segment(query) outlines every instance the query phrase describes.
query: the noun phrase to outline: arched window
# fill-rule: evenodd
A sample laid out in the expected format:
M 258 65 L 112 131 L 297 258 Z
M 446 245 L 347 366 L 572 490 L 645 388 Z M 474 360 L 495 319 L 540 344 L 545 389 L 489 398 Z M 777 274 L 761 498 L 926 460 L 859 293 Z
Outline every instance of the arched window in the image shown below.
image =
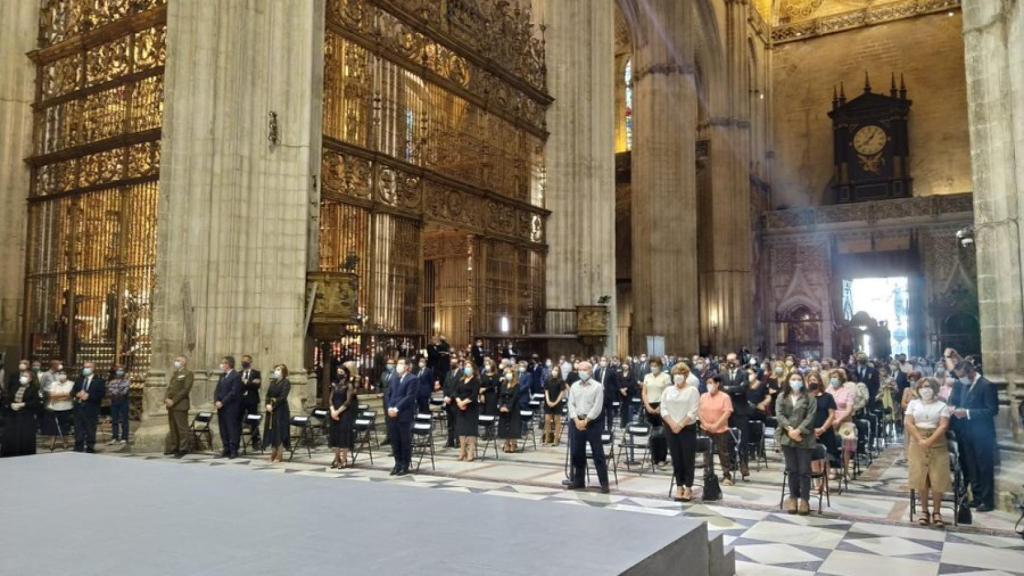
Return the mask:
M 625 118 L 626 150 L 631 150 L 632 146 L 632 139 L 633 125 L 632 118 L 633 98 L 632 75 L 632 62 L 630 58 L 626 62 L 624 70 L 625 102 L 625 108 L 624 112 Z

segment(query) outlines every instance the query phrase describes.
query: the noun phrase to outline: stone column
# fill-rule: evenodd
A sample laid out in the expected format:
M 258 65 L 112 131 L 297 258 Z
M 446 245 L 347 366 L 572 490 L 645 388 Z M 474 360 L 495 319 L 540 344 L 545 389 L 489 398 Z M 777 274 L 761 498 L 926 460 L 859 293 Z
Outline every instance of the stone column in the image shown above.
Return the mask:
M 0 245 L 4 246 L 0 253 L 0 330 L 0 349 L 7 357 L 6 370 L 15 369 L 21 349 L 22 311 L 24 300 L 24 286 L 26 225 L 26 200 L 30 190 L 30 170 L 23 160 L 32 154 L 32 104 L 35 93 L 35 67 L 25 54 L 36 47 L 39 14 L 38 3 L 28 2 L 0 2 L 0 133 L 0 207 Z
M 1011 403 L 1009 414 L 1003 413 L 997 422 L 1004 429 L 1010 427 L 1019 441 L 1021 433 L 1016 415 L 1018 384 L 1024 375 L 1024 236 L 1020 223 L 1024 215 L 1024 6 L 1019 2 L 1004 2 L 997 0 L 975 0 L 963 5 L 963 18 L 974 201 L 977 276 L 983 361 L 986 375 L 1001 385 L 1005 383 Z
M 691 354 L 698 350 L 697 206 L 695 168 L 696 98 L 692 24 L 692 3 L 675 0 L 653 0 L 637 3 L 632 0 L 620 0 L 620 6 L 634 30 L 634 138 L 632 156 L 631 208 L 632 212 L 632 290 L 634 315 L 631 351 L 645 350 L 647 336 L 664 336 L 666 353 Z
M 167 58 L 158 231 L 157 284 L 153 307 L 153 368 L 147 380 L 140 440 L 154 446 L 166 431 L 162 401 L 167 379 L 166 369 L 176 354 L 187 354 L 197 376 L 191 399 L 194 408 L 211 409 L 218 359 L 224 355 L 253 354 L 255 364 L 268 376 L 273 364 L 286 363 L 291 373 L 293 407 L 302 407 L 307 391 L 303 353 L 308 204 L 312 199 L 314 158 L 320 137 L 319 100 L 322 81 L 323 2 L 302 0 L 210 2 L 206 0 L 171 0 L 168 7 Z
M 594 304 L 603 296 L 609 296 L 609 330 L 605 346 L 608 352 L 616 350 L 615 219 L 614 155 L 614 0 L 543 0 L 535 3 L 537 20 L 546 25 L 547 89 L 555 99 L 547 114 L 547 127 L 551 134 L 545 148 L 546 173 L 546 207 L 553 212 L 547 223 L 548 254 L 546 259 L 547 307 L 555 309 Z
M 749 4 L 744 0 L 728 0 L 725 4 L 727 39 L 724 75 L 715 75 L 706 70 L 704 81 L 713 84 L 709 88 L 709 123 L 712 201 L 707 204 L 706 220 L 702 219 L 701 224 L 710 227 L 708 250 L 700 255 L 702 268 L 700 280 L 703 332 L 708 335 L 712 353 L 723 353 L 751 344 L 753 325 L 753 291 L 750 207 L 750 92 L 746 35 Z

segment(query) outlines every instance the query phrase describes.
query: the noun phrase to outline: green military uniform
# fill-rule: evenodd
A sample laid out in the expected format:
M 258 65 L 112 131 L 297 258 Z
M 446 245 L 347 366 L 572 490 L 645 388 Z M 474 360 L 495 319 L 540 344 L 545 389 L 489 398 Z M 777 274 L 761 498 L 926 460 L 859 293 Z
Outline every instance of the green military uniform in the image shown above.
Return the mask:
M 190 452 L 191 432 L 188 426 L 188 414 L 190 407 L 190 393 L 193 385 L 194 373 L 187 369 L 173 371 L 164 399 L 172 403 L 167 407 L 169 430 L 165 445 L 165 454 Z

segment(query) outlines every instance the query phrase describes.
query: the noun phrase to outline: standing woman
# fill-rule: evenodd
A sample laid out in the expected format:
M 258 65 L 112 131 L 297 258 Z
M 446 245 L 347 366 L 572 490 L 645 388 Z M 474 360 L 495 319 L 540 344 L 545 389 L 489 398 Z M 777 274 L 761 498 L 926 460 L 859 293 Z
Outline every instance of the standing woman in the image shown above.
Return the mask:
M 630 362 L 625 362 L 621 364 L 621 371 L 617 378 L 618 386 L 618 399 L 620 403 L 620 413 L 621 417 L 620 426 L 625 429 L 633 418 L 633 404 L 632 399 L 636 396 L 637 386 L 636 376 L 633 371 Z
M 66 438 L 70 433 L 73 405 L 71 398 L 71 393 L 74 383 L 68 380 L 66 372 L 61 368 L 50 381 L 43 391 L 46 399 L 45 410 L 40 427 L 42 435 L 51 437 L 50 450 L 54 449 L 57 436 L 61 437 L 65 450 L 67 446 Z
M 816 400 L 809 395 L 805 389 L 802 376 L 797 372 L 791 372 L 788 380 L 784 382 L 776 405 L 776 416 L 778 420 L 779 430 L 784 432 L 779 441 L 783 452 L 788 477 L 790 496 L 787 501 L 786 510 L 789 514 L 807 515 L 811 512 L 809 506 L 812 454 L 816 443 L 813 433 L 813 425 L 816 412 Z
M 354 448 L 355 437 L 354 424 L 357 404 L 356 397 L 356 390 L 359 380 L 355 363 L 349 360 L 342 365 L 343 373 L 337 382 L 333 383 L 330 396 L 329 417 L 329 446 L 335 450 L 335 457 L 330 468 L 344 468 L 348 466 L 348 452 Z
M 672 373 L 673 385 L 665 389 L 661 397 L 660 410 L 664 426 L 666 427 L 668 448 L 672 456 L 672 463 L 677 489 L 675 501 L 690 501 L 692 497 L 692 488 L 694 477 L 696 446 L 696 423 L 698 414 L 700 397 L 698 388 L 688 383 L 689 369 L 685 363 L 681 362 L 673 366 Z
M 650 361 L 650 373 L 645 376 L 642 385 L 642 400 L 651 429 L 649 438 L 651 457 L 655 464 L 659 466 L 665 466 L 667 457 L 667 443 L 662 425 L 662 420 L 659 411 L 660 400 L 665 389 L 671 385 L 671 379 L 662 371 L 663 365 L 659 358 L 655 358 Z
M 475 373 L 475 366 L 471 360 L 466 360 L 463 365 L 463 374 L 456 388 L 455 400 L 456 408 L 456 434 L 459 438 L 460 450 L 458 461 L 475 461 L 476 451 L 476 440 L 479 433 L 479 396 L 480 382 Z
M 917 398 L 910 401 L 905 414 L 905 430 L 910 440 L 907 451 L 909 474 L 909 486 L 917 492 L 923 512 L 918 524 L 925 525 L 931 523 L 938 527 L 945 525 L 941 515 L 941 505 L 943 494 L 951 488 L 946 432 L 949 426 L 949 410 L 947 405 L 938 398 L 940 386 L 934 378 L 920 378 L 916 384 Z M 932 500 L 932 513 L 929 517 L 929 492 Z
M 500 386 L 500 378 L 494 360 L 490 358 L 486 358 L 483 362 L 484 364 L 483 373 L 481 377 L 480 386 L 481 413 L 487 415 L 498 416 L 498 393 Z
M 833 395 L 826 393 L 818 372 L 808 374 L 807 383 L 808 392 L 814 397 L 816 404 L 816 410 L 813 424 L 814 436 L 817 442 L 825 446 L 828 457 L 838 465 L 840 461 L 839 444 L 833 425 L 836 409 L 836 404 Z M 837 475 L 830 465 L 829 480 L 835 480 Z M 819 481 L 817 488 L 820 493 L 823 488 L 823 483 Z
M 288 380 L 288 368 L 282 364 L 275 367 L 272 375 L 272 379 L 266 393 L 266 417 L 263 444 L 264 448 L 272 447 L 271 462 L 282 462 L 283 449 L 290 449 L 290 412 L 288 402 L 288 395 L 290 391 L 290 384 Z
M 545 383 L 544 400 L 544 413 L 545 419 L 543 439 L 542 444 L 549 444 L 553 446 L 558 446 L 561 435 L 563 416 L 562 402 L 566 393 L 566 387 L 559 370 L 553 370 Z
M 129 437 L 129 399 L 131 382 L 122 365 L 115 365 L 110 379 L 107 383 L 106 395 L 110 402 L 110 407 L 112 438 L 107 445 L 126 444 Z
M 37 414 L 42 404 L 39 387 L 35 375 L 30 370 L 23 370 L 4 395 L 2 408 L 6 416 L 6 422 L 2 444 L 3 456 L 15 456 L 36 454 Z
M 517 448 L 517 443 L 522 431 L 520 409 L 518 398 L 519 394 L 519 384 L 515 369 L 511 366 L 508 366 L 502 379 L 502 384 L 498 397 L 499 422 L 498 429 L 498 437 L 505 440 L 503 452 L 515 452 Z

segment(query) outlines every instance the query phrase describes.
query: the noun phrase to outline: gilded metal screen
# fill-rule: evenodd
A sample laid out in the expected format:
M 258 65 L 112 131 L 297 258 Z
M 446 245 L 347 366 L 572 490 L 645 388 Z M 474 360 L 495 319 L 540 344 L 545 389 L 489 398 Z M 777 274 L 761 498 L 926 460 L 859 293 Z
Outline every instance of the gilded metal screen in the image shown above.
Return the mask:
M 115 363 L 123 364 L 138 383 L 148 370 L 150 301 L 154 278 L 166 20 L 164 0 L 44 0 L 40 17 L 39 49 L 29 54 L 37 66 L 37 86 L 34 113 L 34 154 L 28 160 L 32 168 L 32 186 L 29 199 L 25 331 L 30 356 L 40 360 L 59 358 L 72 367 L 91 360 L 103 371 Z
M 529 13 L 500 0 L 327 0 L 325 45 L 321 228 L 321 268 L 330 270 L 355 256 L 361 281 L 361 307 L 366 313 L 364 328 L 373 333 L 426 333 L 450 328 L 457 336 L 452 345 L 464 345 L 472 332 L 490 332 L 490 320 L 470 312 L 477 304 L 471 300 L 457 318 L 436 307 L 440 304 L 454 315 L 449 302 L 457 290 L 467 290 L 473 299 L 473 286 L 453 285 L 457 265 L 438 261 L 427 268 L 430 286 L 424 286 L 423 226 L 435 225 L 507 247 L 508 257 L 473 278 L 496 289 L 482 313 L 493 316 L 498 309 L 514 318 L 517 326 L 530 327 L 535 308 L 543 308 L 543 281 L 533 281 L 538 263 L 543 269 L 545 210 L 543 206 L 543 147 L 547 136 L 543 114 L 551 99 L 544 91 L 544 48 L 529 20 Z M 431 313 L 423 311 L 425 293 Z

